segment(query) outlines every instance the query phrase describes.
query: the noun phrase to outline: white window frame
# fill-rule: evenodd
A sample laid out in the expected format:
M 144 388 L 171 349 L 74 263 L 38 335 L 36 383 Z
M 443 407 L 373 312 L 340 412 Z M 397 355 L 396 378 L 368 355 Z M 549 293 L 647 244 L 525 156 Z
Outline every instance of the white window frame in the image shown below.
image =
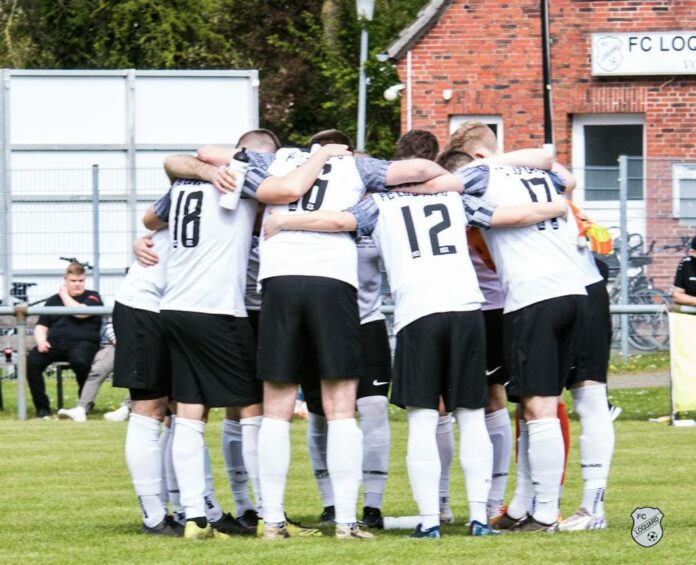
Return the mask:
M 497 131 L 496 135 L 499 147 L 504 151 L 504 129 L 502 116 L 498 115 L 479 115 L 457 114 L 449 116 L 449 130 L 450 136 L 458 128 L 461 123 L 468 121 L 479 121 L 487 124 L 495 124 Z
M 680 180 L 696 179 L 696 162 L 683 163 L 674 163 L 672 166 L 673 192 L 673 217 L 677 219 L 682 219 L 680 207 L 681 193 L 680 189 L 681 185 Z M 690 225 L 696 224 L 696 218 L 689 217 L 683 219 L 682 223 Z
M 646 126 L 644 114 L 577 114 L 573 116 L 572 137 L 573 173 L 577 182 L 577 187 L 574 192 L 574 200 L 587 208 L 619 208 L 619 200 L 598 200 L 586 201 L 585 196 L 585 151 L 584 126 L 591 125 L 641 125 L 643 129 L 643 151 L 644 169 L 643 174 L 645 178 L 645 164 L 647 159 L 646 144 Z M 628 200 L 628 208 L 644 209 L 645 205 L 645 199 L 646 195 L 644 190 L 643 198 L 639 200 Z

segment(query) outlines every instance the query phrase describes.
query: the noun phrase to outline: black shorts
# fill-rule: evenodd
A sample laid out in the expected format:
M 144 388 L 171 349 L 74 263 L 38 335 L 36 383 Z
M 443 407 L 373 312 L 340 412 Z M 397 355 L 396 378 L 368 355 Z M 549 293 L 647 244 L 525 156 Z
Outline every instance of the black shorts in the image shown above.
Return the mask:
M 254 350 L 254 338 L 248 319 L 226 315 L 164 310 L 161 314 L 162 329 L 171 351 L 173 371 L 172 399 L 176 401 L 192 404 L 202 404 L 209 407 L 224 407 L 245 406 L 262 402 L 262 387 L 255 375 Z
M 503 385 L 509 381 L 509 374 L 504 362 L 503 333 L 503 309 L 483 310 L 486 335 L 486 373 L 488 385 L 498 384 Z
M 423 317 L 407 325 L 397 335 L 391 402 L 402 407 L 438 409 L 439 397 L 443 397 L 446 410 L 450 412 L 458 408 L 476 409 L 485 407 L 487 403 L 487 384 L 485 376 L 486 357 L 484 320 L 480 310 L 473 311 L 438 313 Z
M 257 310 L 247 310 L 248 319 L 251 326 L 254 337 L 257 344 L 258 342 L 258 333 L 260 312 Z
M 510 375 L 510 381 L 507 386 L 508 400 L 517 403 L 522 396 L 559 396 L 566 384 L 571 367 L 575 364 L 580 337 L 583 330 L 586 311 L 586 296 L 568 295 L 545 300 L 504 315 L 504 339 L 505 359 Z
M 347 283 L 327 277 L 283 276 L 266 279 L 263 284 L 262 305 L 259 324 L 258 373 L 260 380 L 301 384 L 306 354 L 310 352 L 316 360 L 316 373 L 319 379 L 358 378 L 362 375 L 362 351 L 356 289 Z
M 391 379 L 391 353 L 387 329 L 385 320 L 378 320 L 361 325 L 361 330 L 365 370 L 359 381 L 357 395 L 358 399 L 371 396 L 387 396 Z M 316 369 L 309 362 L 303 372 L 302 387 L 309 412 L 324 416 L 321 400 L 320 384 L 315 374 Z
M 172 373 L 169 350 L 162 335 L 159 314 L 145 310 L 132 308 L 116 302 L 113 311 L 113 324 L 117 342 L 115 350 L 113 386 L 141 391 L 140 397 L 133 400 L 150 400 L 171 395 Z
M 591 380 L 606 383 L 610 353 L 610 349 L 612 333 L 609 306 L 609 299 L 605 281 L 602 280 L 586 287 L 588 295 L 587 300 L 587 314 L 585 319 L 584 330 L 581 334 L 576 365 L 571 371 L 567 384 L 569 388 L 576 383 L 587 380 Z

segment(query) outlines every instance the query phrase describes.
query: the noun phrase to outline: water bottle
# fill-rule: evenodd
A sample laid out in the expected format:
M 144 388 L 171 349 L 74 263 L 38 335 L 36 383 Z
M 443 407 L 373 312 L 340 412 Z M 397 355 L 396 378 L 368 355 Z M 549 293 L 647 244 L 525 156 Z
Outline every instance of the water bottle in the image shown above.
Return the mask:
M 238 204 L 242 191 L 242 189 L 249 164 L 249 157 L 244 147 L 241 151 L 237 152 L 227 167 L 235 173 L 236 179 L 236 189 L 232 192 L 226 192 L 220 196 L 219 205 L 228 210 L 235 210 Z

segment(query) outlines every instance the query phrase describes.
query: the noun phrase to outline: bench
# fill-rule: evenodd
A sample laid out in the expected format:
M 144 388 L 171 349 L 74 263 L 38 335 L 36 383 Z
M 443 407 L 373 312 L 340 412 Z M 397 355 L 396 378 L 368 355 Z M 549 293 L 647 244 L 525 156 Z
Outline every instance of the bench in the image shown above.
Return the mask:
M 51 364 L 47 369 L 47 371 L 55 371 L 56 378 L 57 400 L 57 409 L 60 409 L 64 407 L 63 380 L 62 372 L 67 369 L 71 369 L 70 368 L 69 362 L 59 361 Z

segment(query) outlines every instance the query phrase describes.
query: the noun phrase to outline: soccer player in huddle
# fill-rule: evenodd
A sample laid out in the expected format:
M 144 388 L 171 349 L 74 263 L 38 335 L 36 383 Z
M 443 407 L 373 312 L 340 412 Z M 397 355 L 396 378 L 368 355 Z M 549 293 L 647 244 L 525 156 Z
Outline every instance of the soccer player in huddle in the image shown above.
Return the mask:
M 254 454 L 261 408 L 261 387 L 255 375 L 255 344 L 244 304 L 245 278 L 258 199 L 268 202 L 289 201 L 302 194 L 295 186 L 309 188 L 329 156 L 346 152 L 331 145 L 285 178 L 269 178 L 259 183 L 250 194 L 253 198 L 241 199 L 236 210 L 228 211 L 219 207 L 220 192 L 211 184 L 198 181 L 178 181 L 157 206 L 168 210 L 170 249 L 167 265 L 167 281 L 161 304 L 163 330 L 172 350 L 173 370 L 172 398 L 178 403 L 173 445 L 173 458 L 187 520 L 185 534 L 187 538 L 202 539 L 234 533 L 254 533 L 254 529 L 248 528 L 226 515 L 222 517 L 224 524 L 208 524 L 205 509 L 205 452 L 203 436 L 208 407 L 240 407 L 242 430 L 248 422 L 251 433 L 243 435 L 249 445 L 242 454 Z M 251 477 L 256 476 L 256 458 L 250 457 L 244 461 Z M 162 221 L 155 218 L 149 228 L 162 228 Z
M 564 466 L 565 450 L 557 412 L 558 398 L 568 381 L 571 368 L 575 363 L 585 326 L 587 294 L 578 266 L 577 252 L 568 235 L 568 227 L 564 218 L 554 218 L 517 230 L 492 230 L 484 235 L 499 273 L 505 294 L 504 335 L 505 358 L 511 380 L 507 389 L 509 398 L 520 403 L 521 417 L 518 450 L 518 481 L 514 499 L 496 527 L 518 531 L 558 530 L 558 502 Z M 515 205 L 530 202 L 552 201 L 555 194 L 573 186 L 572 176 L 555 163 L 555 172 L 526 168 L 476 166 L 458 170 L 456 174 L 469 194 L 482 195 L 498 204 Z M 488 157 L 499 152 L 494 133 L 481 122 L 470 122 L 461 125 L 448 145 L 474 157 Z
M 342 212 L 321 210 L 300 214 L 278 214 L 268 217 L 264 225 L 264 236 L 270 240 L 300 230 L 319 233 L 356 232 L 359 236 L 372 235 L 383 258 L 395 299 L 395 326 L 397 345 L 391 401 L 407 409 L 409 432 L 407 464 L 414 497 L 422 520 L 412 537 L 440 538 L 439 490 L 440 468 L 436 439 L 439 400 L 442 396 L 446 410 L 454 413 L 462 434 L 460 461 L 465 472 L 473 535 L 486 535 L 494 532 L 487 524 L 486 506 L 492 471 L 492 451 L 484 421 L 486 399 L 484 330 L 480 307 L 483 301 L 467 250 L 465 227 L 469 221 L 485 228 L 495 225 L 514 225 L 538 222 L 565 213 L 564 201 L 495 208 L 478 199 L 453 193 L 418 195 L 400 192 L 372 194 Z

